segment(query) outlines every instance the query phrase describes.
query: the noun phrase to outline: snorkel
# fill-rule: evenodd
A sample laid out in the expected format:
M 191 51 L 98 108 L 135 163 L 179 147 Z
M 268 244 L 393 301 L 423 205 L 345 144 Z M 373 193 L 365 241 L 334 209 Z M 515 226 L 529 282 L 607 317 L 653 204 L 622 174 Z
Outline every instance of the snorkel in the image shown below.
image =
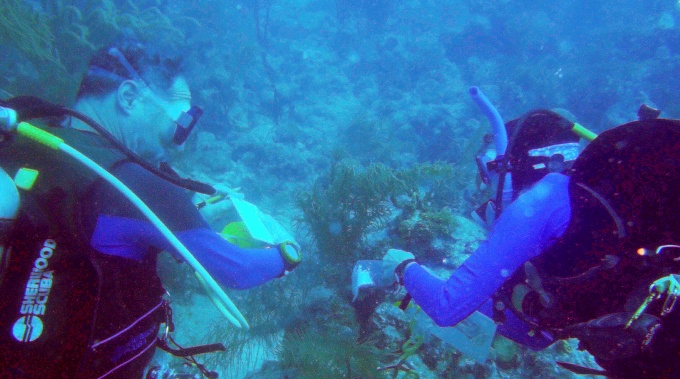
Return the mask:
M 527 113 L 517 119 L 504 123 L 498 111 L 484 95 L 478 87 L 471 87 L 468 93 L 490 122 L 494 133 L 493 139 L 497 155 L 494 160 L 485 150 L 485 145 L 476 157 L 477 164 L 482 180 L 486 179 L 485 184 L 496 185 L 495 197 L 474 211 L 473 218 L 490 227 L 493 222 L 524 188 L 538 180 L 536 177 L 527 176 L 529 171 L 542 170 L 549 172 L 562 172 L 566 169 L 565 160 L 573 163 L 580 151 L 577 139 L 581 138 L 591 141 L 598 136 L 581 125 L 571 121 L 555 111 L 538 109 Z M 545 139 L 548 145 L 527 147 L 526 140 Z M 537 128 L 547 128 L 544 133 L 536 134 Z M 560 133 L 566 133 L 572 137 L 560 136 Z M 508 127 L 513 135 L 508 136 Z M 485 144 L 491 144 L 486 139 Z M 531 159 L 538 159 L 532 163 Z M 525 153 L 522 149 L 528 149 Z
M 494 131 L 494 142 L 496 149 L 498 155 L 504 155 L 507 147 L 508 141 L 507 132 L 503 120 L 495 106 L 487 98 L 478 87 L 474 86 L 469 88 L 469 93 L 471 98 L 480 109 L 489 121 Z
M 506 128 L 501 116 L 497 109 L 482 92 L 478 87 L 474 86 L 469 88 L 469 94 L 472 99 L 489 121 L 493 130 L 493 137 L 496 153 L 499 160 L 503 158 L 506 152 L 508 144 L 508 138 Z M 511 174 L 502 168 L 502 175 L 490 175 L 486 166 L 487 161 L 480 157 L 476 157 L 477 163 L 480 168 L 480 172 L 486 172 L 490 179 L 491 183 L 497 183 L 498 192 L 502 194 L 495 200 L 499 203 L 496 204 L 498 211 L 494 218 L 495 219 L 503 207 L 503 204 L 509 204 L 512 200 L 512 196 L 513 192 Z

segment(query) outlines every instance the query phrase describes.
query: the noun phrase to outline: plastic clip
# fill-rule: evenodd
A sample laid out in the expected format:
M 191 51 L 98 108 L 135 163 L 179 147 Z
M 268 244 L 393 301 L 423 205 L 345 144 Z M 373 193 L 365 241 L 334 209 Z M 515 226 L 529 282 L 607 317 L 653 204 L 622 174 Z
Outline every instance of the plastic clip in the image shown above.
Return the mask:
M 660 294 L 654 290 L 645 299 L 639 308 L 634 313 L 626 324 L 624 328 L 625 329 L 629 328 L 644 312 L 651 302 L 658 298 Z
M 676 304 L 678 296 L 673 294 L 670 294 L 665 301 L 662 308 L 661 316 L 665 316 L 671 313 L 673 310 Z

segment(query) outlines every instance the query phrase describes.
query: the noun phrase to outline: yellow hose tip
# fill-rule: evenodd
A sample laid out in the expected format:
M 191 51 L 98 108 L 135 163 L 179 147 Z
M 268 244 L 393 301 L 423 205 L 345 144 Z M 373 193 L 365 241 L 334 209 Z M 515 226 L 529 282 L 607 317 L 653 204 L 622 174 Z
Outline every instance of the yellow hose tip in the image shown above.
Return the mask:
M 54 149 L 58 150 L 63 141 L 61 138 L 57 137 L 46 131 L 30 124 L 25 122 L 21 122 L 17 127 L 17 132 L 21 135 L 33 140 L 39 143 Z

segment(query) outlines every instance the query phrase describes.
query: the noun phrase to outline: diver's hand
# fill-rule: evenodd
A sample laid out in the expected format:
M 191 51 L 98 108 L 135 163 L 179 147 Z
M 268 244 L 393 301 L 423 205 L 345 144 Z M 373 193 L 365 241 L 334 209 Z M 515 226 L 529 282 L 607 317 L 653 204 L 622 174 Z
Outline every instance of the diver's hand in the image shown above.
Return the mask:
M 360 300 L 376 292 L 384 291 L 399 282 L 395 275 L 395 270 L 400 264 L 414 261 L 414 255 L 406 251 L 395 249 L 390 249 L 383 258 L 382 260 L 360 260 L 355 265 L 352 274 L 352 283 L 353 301 Z
M 414 260 L 415 256 L 411 253 L 403 250 L 395 249 L 390 249 L 383 258 L 383 260 L 386 264 L 386 266 L 391 266 L 391 271 L 393 271 L 398 265 L 404 261 L 409 260 Z
M 396 276 L 396 281 L 401 284 L 403 284 L 403 274 L 406 266 L 410 263 L 415 262 L 415 257 L 412 253 L 405 251 L 397 249 L 390 249 L 383 258 L 383 262 L 385 262 L 385 267 L 391 274 Z

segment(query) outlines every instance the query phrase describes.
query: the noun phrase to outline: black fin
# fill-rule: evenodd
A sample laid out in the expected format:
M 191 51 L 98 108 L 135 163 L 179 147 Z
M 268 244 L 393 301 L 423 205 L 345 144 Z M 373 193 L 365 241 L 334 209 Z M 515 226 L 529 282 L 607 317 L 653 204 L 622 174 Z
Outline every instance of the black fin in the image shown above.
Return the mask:
M 582 375 L 593 375 L 606 376 L 608 375 L 607 371 L 590 368 L 566 362 L 556 361 L 559 366 L 568 370 L 574 373 Z
M 642 104 L 639 108 L 637 114 L 638 118 L 640 121 L 653 119 L 657 119 L 660 115 L 661 111 L 659 110 L 646 105 L 647 104 Z

